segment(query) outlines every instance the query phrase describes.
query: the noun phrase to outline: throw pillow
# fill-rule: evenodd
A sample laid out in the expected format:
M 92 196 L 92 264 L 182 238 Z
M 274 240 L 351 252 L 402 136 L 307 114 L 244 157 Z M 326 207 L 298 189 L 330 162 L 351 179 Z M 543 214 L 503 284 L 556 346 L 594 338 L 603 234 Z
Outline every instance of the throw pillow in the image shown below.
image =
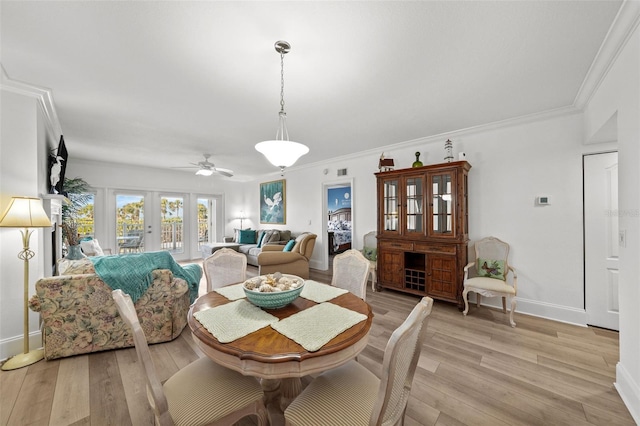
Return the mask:
M 91 240 L 86 240 L 80 241 L 80 245 L 83 252 L 84 253 L 89 256 L 104 256 L 104 252 L 101 248 L 97 239 L 93 239 Z
M 296 242 L 295 240 L 292 240 L 288 241 L 283 250 L 285 252 L 290 252 L 294 246 Z
M 238 243 L 243 244 L 252 244 L 256 242 L 256 231 L 254 230 L 240 230 L 239 233 L 239 239 Z
M 262 246 L 263 241 L 266 234 L 267 233 L 263 230 L 262 229 L 258 235 L 257 244 L 257 248 L 261 248 Z
M 364 257 L 367 259 L 371 261 L 376 261 L 377 257 L 377 250 L 376 248 L 364 247 L 362 252 Z
M 280 241 L 284 241 L 285 242 L 291 240 L 291 231 L 289 230 L 280 230 L 279 233 L 279 237 Z
M 505 281 L 505 262 L 502 260 L 494 260 L 478 258 L 476 264 L 477 266 L 478 276 L 499 279 Z
M 267 237 L 263 240 L 263 244 L 270 243 L 272 243 L 280 241 L 280 232 L 277 230 L 272 230 L 267 241 Z

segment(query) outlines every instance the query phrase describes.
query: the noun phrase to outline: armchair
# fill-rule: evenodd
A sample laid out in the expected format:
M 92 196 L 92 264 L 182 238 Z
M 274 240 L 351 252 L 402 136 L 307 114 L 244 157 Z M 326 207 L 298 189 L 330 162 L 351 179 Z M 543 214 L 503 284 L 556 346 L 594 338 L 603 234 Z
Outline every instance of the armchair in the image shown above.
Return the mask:
M 510 299 L 510 307 L 509 320 L 511 327 L 517 326 L 513 319 L 513 314 L 516 308 L 517 276 L 515 269 L 508 264 L 509 244 L 494 237 L 487 237 L 475 242 L 475 260 L 464 267 L 464 289 L 462 295 L 465 306 L 463 313 L 466 317 L 469 310 L 468 295 L 470 291 L 476 292 L 476 305 L 479 306 L 482 295 L 489 297 L 502 297 L 503 312 L 506 313 L 506 299 Z M 512 284 L 506 280 L 510 271 L 512 275 Z
M 278 272 L 300 276 L 305 279 L 309 279 L 309 261 L 313 252 L 317 235 L 312 233 L 305 232 L 296 238 L 295 244 L 290 252 L 283 251 L 284 246 L 278 245 L 268 245 L 263 247 L 261 252 L 258 256 L 259 274 L 262 275 Z

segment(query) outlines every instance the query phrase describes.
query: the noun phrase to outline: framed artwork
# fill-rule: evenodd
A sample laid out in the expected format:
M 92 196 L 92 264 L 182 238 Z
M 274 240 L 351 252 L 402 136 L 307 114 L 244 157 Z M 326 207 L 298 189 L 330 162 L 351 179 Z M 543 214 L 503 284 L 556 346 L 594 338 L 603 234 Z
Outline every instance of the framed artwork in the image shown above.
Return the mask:
M 61 135 L 58 147 L 55 155 L 51 154 L 49 157 L 49 174 L 50 172 L 49 181 L 50 179 L 49 188 L 49 193 L 66 195 L 63 187 L 67 162 L 68 154 L 64 140 L 63 135 Z
M 286 184 L 285 180 L 278 180 L 260 184 L 260 223 L 269 224 L 286 224 Z

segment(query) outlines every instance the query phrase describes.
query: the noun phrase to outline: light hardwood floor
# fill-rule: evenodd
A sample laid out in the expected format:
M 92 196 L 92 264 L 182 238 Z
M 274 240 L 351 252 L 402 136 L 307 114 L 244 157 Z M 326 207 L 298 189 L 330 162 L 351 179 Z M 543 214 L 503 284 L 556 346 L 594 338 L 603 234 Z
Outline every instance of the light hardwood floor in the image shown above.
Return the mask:
M 635 424 L 613 385 L 618 352 L 618 333 L 589 327 L 583 328 L 515 313 L 517 328 L 510 328 L 507 316 L 498 311 L 482 307 L 472 309 L 466 318 L 453 305 L 436 301 L 428 327 L 428 337 L 423 349 L 411 394 L 405 425 L 631 425 Z M 50 361 L 42 361 L 22 369 L 0 373 L 0 425 L 135 425 L 153 425 L 152 418 L 134 349 L 130 348 Z M 385 345 L 393 330 L 400 326 L 419 298 L 387 290 L 374 293 L 369 286 L 367 297 L 375 315 L 368 346 L 359 357 L 359 361 L 379 376 Z M 157 370 L 163 380 L 202 355 L 193 343 L 188 326 L 180 337 L 171 342 L 150 346 Z M 330 283 L 331 273 L 312 271 L 311 279 Z M 257 275 L 256 269 L 249 266 L 249 276 Z M 241 425 L 254 424 L 250 418 Z

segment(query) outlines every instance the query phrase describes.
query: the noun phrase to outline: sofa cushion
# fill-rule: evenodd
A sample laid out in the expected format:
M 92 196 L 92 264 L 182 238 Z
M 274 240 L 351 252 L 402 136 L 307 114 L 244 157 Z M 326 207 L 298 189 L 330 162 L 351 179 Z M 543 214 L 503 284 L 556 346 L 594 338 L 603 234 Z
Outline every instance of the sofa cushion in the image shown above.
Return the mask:
M 251 256 L 256 256 L 256 258 L 261 251 L 261 248 L 254 246 L 255 247 L 250 247 L 246 254 L 250 255 Z
M 290 240 L 285 246 L 283 250 L 283 251 L 288 252 L 292 251 L 293 248 L 296 242 L 294 241 L 296 240 Z

